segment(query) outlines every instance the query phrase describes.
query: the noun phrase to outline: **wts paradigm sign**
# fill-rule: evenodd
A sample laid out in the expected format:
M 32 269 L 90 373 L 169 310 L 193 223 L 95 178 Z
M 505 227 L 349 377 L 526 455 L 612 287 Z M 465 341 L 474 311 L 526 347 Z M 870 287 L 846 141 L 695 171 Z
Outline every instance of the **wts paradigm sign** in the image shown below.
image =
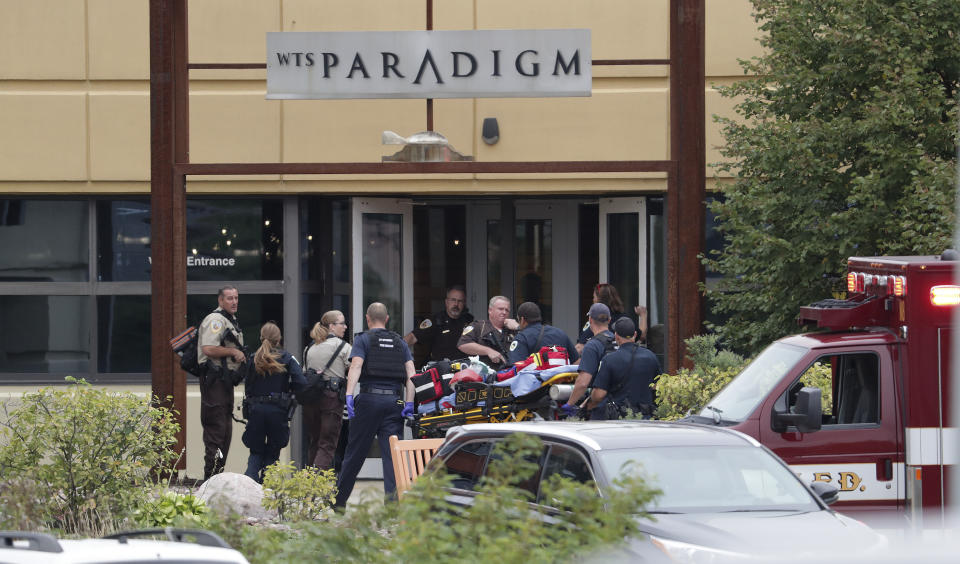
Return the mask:
M 566 30 L 496 30 L 361 32 L 267 32 L 267 99 L 414 98 L 542 97 L 591 96 L 592 79 L 590 29 L 570 29 Z

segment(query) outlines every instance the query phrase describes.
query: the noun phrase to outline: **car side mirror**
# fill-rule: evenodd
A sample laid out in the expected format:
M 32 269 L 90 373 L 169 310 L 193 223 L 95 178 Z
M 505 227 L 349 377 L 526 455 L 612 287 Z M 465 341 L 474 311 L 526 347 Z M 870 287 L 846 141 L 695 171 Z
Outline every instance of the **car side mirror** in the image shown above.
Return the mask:
M 802 433 L 810 433 L 820 430 L 822 423 L 822 410 L 821 397 L 822 393 L 819 388 L 805 387 L 798 392 L 795 405 L 788 410 L 782 402 L 778 402 L 772 413 L 771 422 L 774 431 L 782 433 L 787 431 L 788 426 L 792 426 Z
M 811 488 L 818 497 L 827 505 L 831 505 L 839 500 L 839 489 L 825 482 L 819 481 L 815 481 L 810 484 Z

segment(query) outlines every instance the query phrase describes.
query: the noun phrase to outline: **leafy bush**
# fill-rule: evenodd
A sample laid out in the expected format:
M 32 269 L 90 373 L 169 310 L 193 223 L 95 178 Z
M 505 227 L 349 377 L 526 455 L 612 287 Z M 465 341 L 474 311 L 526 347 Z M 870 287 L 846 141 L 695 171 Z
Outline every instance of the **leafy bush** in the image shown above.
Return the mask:
M 37 524 L 71 533 L 99 534 L 115 528 L 148 499 L 158 473 L 168 469 L 178 455 L 171 450 L 179 427 L 170 410 L 152 406 L 148 400 L 130 392 L 114 392 L 92 388 L 86 381 L 67 378 L 69 386 L 44 388 L 36 392 L 24 394 L 19 401 L 3 405 L 4 415 L 0 424 L 0 473 L 7 485 L 30 482 L 42 495 L 34 499 Z
M 421 476 L 399 503 L 383 503 L 373 500 L 350 508 L 345 516 L 332 517 L 328 522 L 299 522 L 288 532 L 250 527 L 238 532 L 230 522 L 221 522 L 213 526 L 253 562 L 295 562 L 332 560 L 342 562 L 395 564 L 401 562 L 461 563 L 466 559 L 504 564 L 521 563 L 549 563 L 582 557 L 599 549 L 623 543 L 625 538 L 639 535 L 636 517 L 644 515 L 644 508 L 659 493 L 648 486 L 638 474 L 631 474 L 616 485 L 617 495 L 600 497 L 594 484 L 579 484 L 562 477 L 552 477 L 542 487 L 550 492 L 551 505 L 560 510 L 551 524 L 545 514 L 529 505 L 532 495 L 520 485 L 531 476 L 543 447 L 539 438 L 517 434 L 495 447 L 487 477 L 476 487 L 477 496 L 472 507 L 457 510 L 446 501 L 444 487 L 449 484 L 449 476 L 429 472 Z
M 208 516 L 210 511 L 204 502 L 189 494 L 182 494 L 168 490 L 157 498 L 148 502 L 134 511 L 133 515 L 138 524 L 145 527 L 154 527 L 181 526 L 199 528 L 206 528 L 209 524 Z
M 277 462 L 266 469 L 263 482 L 264 490 L 263 504 L 265 508 L 277 510 L 280 520 L 296 521 L 318 519 L 326 509 L 332 508 L 336 495 L 336 478 L 333 470 L 320 470 L 310 467 L 297 471 L 292 461 L 285 463 Z
M 675 420 L 700 410 L 731 380 L 737 375 L 746 363 L 741 356 L 726 350 L 718 350 L 717 345 L 718 337 L 714 335 L 693 336 L 685 341 L 689 357 L 694 363 L 694 369 L 681 368 L 676 374 L 661 374 L 655 385 L 658 406 L 657 417 L 664 420 Z

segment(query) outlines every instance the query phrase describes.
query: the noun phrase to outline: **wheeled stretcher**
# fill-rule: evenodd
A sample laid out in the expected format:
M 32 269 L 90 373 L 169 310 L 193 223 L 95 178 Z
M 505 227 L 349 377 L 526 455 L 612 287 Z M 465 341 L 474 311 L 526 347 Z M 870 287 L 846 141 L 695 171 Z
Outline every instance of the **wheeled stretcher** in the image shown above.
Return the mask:
M 572 384 L 577 378 L 576 366 L 566 366 L 548 371 L 521 371 L 513 378 L 499 383 L 460 382 L 456 384 L 452 406 L 434 412 L 415 415 L 411 423 L 414 437 L 419 438 L 443 437 L 449 428 L 460 425 L 479 423 L 497 423 L 556 418 L 556 407 L 550 396 L 550 390 L 553 385 Z

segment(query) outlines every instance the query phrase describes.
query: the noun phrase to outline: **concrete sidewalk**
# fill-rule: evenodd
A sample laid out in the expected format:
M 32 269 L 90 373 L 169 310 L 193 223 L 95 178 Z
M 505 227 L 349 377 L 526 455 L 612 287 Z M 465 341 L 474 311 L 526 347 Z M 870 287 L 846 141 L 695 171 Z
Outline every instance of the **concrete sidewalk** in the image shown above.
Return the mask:
M 365 501 L 370 500 L 382 504 L 384 493 L 382 480 L 364 479 L 358 479 L 356 482 L 350 497 L 347 502 L 347 507 L 355 506 Z

